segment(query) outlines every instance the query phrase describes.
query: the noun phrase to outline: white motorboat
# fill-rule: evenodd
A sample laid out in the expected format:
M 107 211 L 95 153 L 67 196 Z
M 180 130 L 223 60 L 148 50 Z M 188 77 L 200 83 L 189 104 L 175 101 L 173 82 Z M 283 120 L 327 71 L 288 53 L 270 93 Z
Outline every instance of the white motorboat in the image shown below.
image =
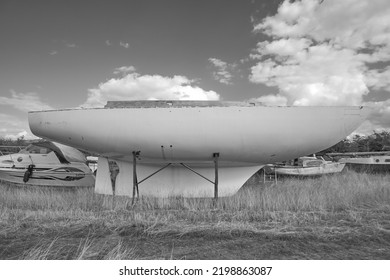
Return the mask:
M 81 152 L 71 147 L 63 145 L 58 143 L 45 141 L 47 142 L 39 142 L 31 144 L 17 153 L 0 156 L 0 180 L 15 183 L 42 186 L 82 187 L 90 187 L 94 186 L 95 178 L 91 170 L 86 164 L 86 158 Z

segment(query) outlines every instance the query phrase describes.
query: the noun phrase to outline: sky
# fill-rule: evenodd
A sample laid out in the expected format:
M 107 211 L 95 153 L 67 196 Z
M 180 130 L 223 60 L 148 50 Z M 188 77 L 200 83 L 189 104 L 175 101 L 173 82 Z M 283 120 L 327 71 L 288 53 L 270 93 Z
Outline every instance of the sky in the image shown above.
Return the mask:
M 295 1 L 247 0 L 76 0 L 24 0 L 0 0 L 0 137 L 13 139 L 23 136 L 27 139 L 34 137 L 28 127 L 27 112 L 47 109 L 103 107 L 108 100 L 154 100 L 158 99 L 189 100 L 259 101 L 266 105 L 289 106 L 371 106 L 374 114 L 355 132 L 366 134 L 383 130 L 390 131 L 390 0 L 299 0 Z

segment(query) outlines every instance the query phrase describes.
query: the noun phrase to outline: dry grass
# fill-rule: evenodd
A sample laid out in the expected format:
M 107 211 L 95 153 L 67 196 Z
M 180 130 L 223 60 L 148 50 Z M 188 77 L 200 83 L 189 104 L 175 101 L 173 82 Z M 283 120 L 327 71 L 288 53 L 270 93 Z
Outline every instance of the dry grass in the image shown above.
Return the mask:
M 390 259 L 390 175 L 361 174 L 349 171 L 338 175 L 305 180 L 289 179 L 280 182 L 275 186 L 264 186 L 254 178 L 235 196 L 220 199 L 215 207 L 210 199 L 191 199 L 179 197 L 161 198 L 142 197 L 136 205 L 131 206 L 130 199 L 117 197 L 114 203 L 111 197 L 94 194 L 92 189 L 81 189 L 69 191 L 49 188 L 22 188 L 0 182 L 0 259 L 189 259 Z

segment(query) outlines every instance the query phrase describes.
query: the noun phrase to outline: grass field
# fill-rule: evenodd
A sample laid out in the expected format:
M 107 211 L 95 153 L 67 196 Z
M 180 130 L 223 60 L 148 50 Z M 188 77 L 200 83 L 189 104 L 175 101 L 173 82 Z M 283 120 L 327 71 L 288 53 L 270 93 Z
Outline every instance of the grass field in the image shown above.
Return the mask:
M 131 206 L 130 199 L 117 197 L 114 205 L 112 198 L 96 194 L 90 189 L 68 191 L 44 188 L 21 188 L 0 181 L 0 259 L 281 259 L 390 259 L 390 175 L 361 174 L 346 170 L 341 174 L 306 180 L 291 179 L 280 181 L 274 186 L 263 186 L 259 177 L 254 177 L 234 196 L 220 199 L 214 206 L 211 199 L 191 199 L 178 197 L 164 198 L 141 198 L 137 205 Z

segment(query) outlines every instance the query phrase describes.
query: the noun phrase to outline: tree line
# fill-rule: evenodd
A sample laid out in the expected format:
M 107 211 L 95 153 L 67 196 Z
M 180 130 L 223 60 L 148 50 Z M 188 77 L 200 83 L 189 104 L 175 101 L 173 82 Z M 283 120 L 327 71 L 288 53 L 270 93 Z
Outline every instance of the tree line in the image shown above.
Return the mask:
M 29 144 L 31 142 L 24 139 L 24 136 L 22 136 L 16 139 L 6 138 L 0 137 L 0 146 L 25 146 Z
M 390 151 L 390 132 L 386 131 L 382 131 L 380 132 L 374 132 L 373 134 L 365 136 L 355 135 L 351 138 L 347 138 L 341 141 L 335 145 L 327 149 L 320 152 L 321 154 L 326 153 L 336 153 L 359 152 L 373 152 Z
M 33 142 L 37 142 L 35 141 L 30 140 L 26 140 L 25 141 L 24 136 L 18 137 L 20 138 L 15 139 L 0 137 L 0 155 L 16 153 L 19 152 L 20 149 L 28 145 Z

